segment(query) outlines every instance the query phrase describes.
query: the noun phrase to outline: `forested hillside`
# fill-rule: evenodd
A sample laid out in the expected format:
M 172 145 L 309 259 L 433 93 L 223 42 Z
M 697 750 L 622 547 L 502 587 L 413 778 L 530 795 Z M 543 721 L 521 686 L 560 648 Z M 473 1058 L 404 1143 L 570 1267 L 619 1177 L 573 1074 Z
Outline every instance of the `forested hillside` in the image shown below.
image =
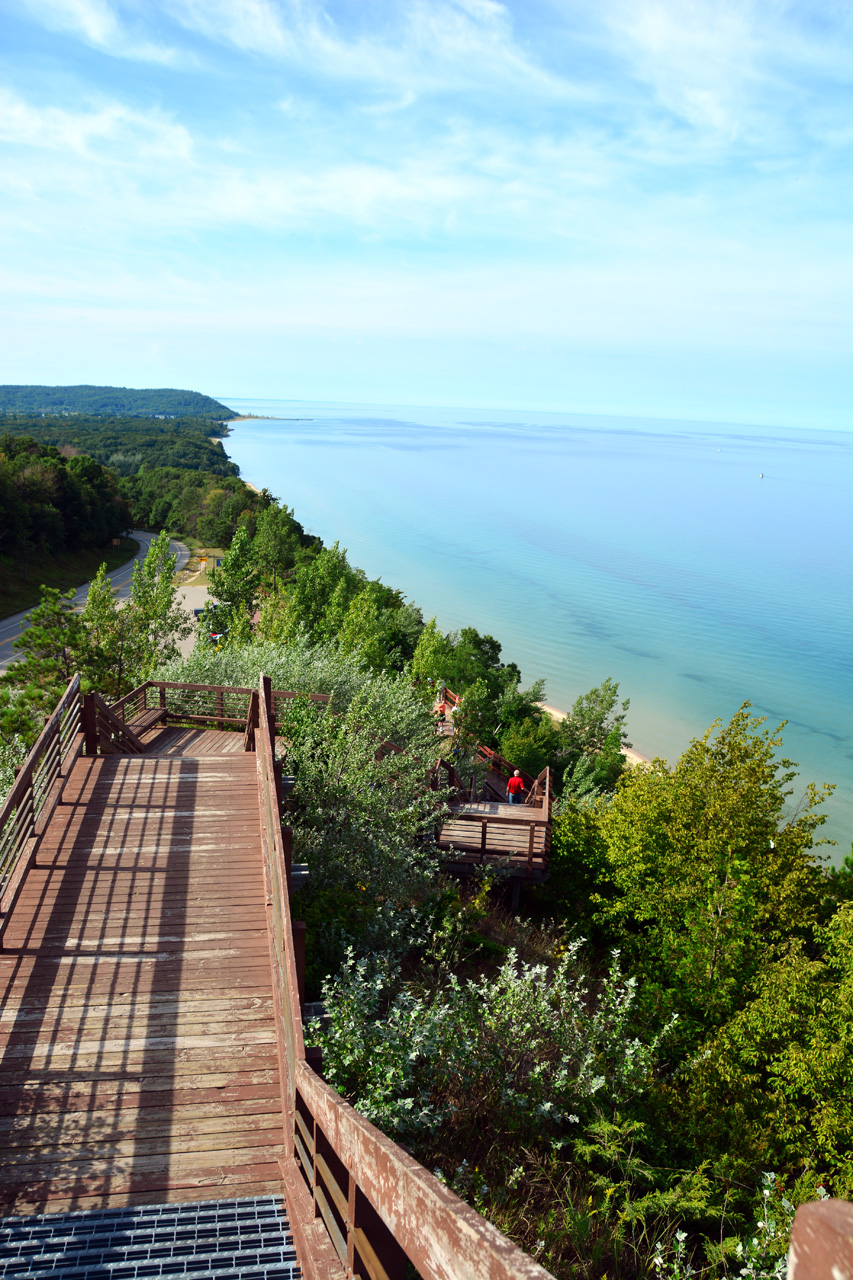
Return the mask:
M 194 416 L 224 420 L 236 417 L 235 412 L 210 397 L 194 391 L 171 389 L 141 389 L 80 385 L 68 386 L 0 385 L 0 413 L 27 414 L 74 414 L 137 417 L 164 415 L 169 417 Z
M 101 559 L 111 558 L 109 542 L 131 526 L 131 511 L 126 499 L 119 491 L 117 474 L 86 456 L 67 458 L 55 448 L 26 437 L 0 436 L 0 617 L 36 602 L 40 581 L 66 583 L 78 585 L 92 575 L 100 561 L 86 553 L 98 548 Z M 127 560 L 131 549 L 125 545 L 124 556 Z
M 125 499 L 119 492 L 116 474 L 85 455 L 66 459 L 56 448 L 6 434 L 0 437 L 0 553 L 34 561 L 59 551 L 100 546 L 129 527 L 130 509 Z
M 223 436 L 226 431 L 218 420 L 194 417 L 181 417 L 166 421 L 139 417 L 100 417 L 89 414 L 78 414 L 74 416 L 7 414 L 0 422 L 5 433 L 21 436 L 28 436 L 42 443 L 55 446 L 67 453 L 83 453 L 123 475 L 133 474 L 143 467 L 171 467 L 207 471 L 220 476 L 237 476 L 240 470 L 228 457 L 219 443 L 209 438 Z

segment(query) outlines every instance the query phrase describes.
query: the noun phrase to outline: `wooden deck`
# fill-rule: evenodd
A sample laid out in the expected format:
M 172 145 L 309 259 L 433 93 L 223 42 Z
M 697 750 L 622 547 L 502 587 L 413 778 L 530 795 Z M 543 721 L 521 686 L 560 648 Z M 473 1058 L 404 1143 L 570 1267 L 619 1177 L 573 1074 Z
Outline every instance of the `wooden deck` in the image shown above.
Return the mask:
M 147 733 L 146 754 L 82 758 L 76 761 L 10 920 L 0 958 L 2 1057 L 0 1064 L 0 1138 L 4 1151 L 0 1180 L 0 1214 L 281 1193 L 282 1114 L 262 862 L 256 757 L 242 752 L 242 734 L 166 728 Z
M 451 804 L 451 815 L 443 822 L 439 842 L 440 849 L 453 850 L 460 866 L 476 862 L 500 860 L 519 873 L 540 876 L 547 870 L 550 822 L 543 820 L 543 811 L 520 804 L 514 805 L 492 802 L 470 802 Z

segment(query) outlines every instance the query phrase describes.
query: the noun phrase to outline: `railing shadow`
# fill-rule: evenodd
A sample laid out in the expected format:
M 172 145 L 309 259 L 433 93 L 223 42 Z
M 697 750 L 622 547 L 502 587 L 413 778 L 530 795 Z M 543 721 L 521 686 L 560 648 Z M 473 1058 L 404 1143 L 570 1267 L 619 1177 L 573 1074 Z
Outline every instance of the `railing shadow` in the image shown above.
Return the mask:
M 180 944 L 186 912 L 187 867 L 197 784 L 191 770 L 182 769 L 167 806 L 152 804 L 152 780 L 125 756 L 81 759 L 55 819 L 52 846 L 44 846 L 29 879 L 30 894 L 38 885 L 34 911 L 16 913 L 5 953 L 18 985 L 8 1039 L 0 1065 L 5 1156 L 0 1201 L 11 1210 L 24 1199 L 26 1212 L 36 1211 L 61 1198 L 63 1208 L 94 1208 L 106 1203 L 110 1195 L 143 1193 L 151 1203 L 159 1196 L 138 1115 L 150 1081 L 156 1081 L 157 1102 L 169 1108 L 174 1087 L 174 1049 L 163 1048 L 176 1038 L 177 1005 L 161 997 L 179 986 L 182 961 Z M 158 1141 L 158 1164 L 167 1168 L 170 1143 L 167 1127 Z M 175 839 L 180 811 L 181 839 Z

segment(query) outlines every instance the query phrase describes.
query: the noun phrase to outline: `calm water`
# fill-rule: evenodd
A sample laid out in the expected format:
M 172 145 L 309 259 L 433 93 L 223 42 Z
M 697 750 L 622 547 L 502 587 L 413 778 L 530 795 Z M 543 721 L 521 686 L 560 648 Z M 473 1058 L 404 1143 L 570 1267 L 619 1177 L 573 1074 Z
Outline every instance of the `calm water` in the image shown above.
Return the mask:
M 347 547 L 353 564 L 403 590 L 446 630 L 468 624 L 495 635 L 528 681 L 544 675 L 550 704 L 566 708 L 582 692 L 611 675 L 631 701 L 629 725 L 636 750 L 673 759 L 718 716 L 727 720 L 746 698 L 775 725 L 786 718 L 785 753 L 801 764 L 800 780 L 837 783 L 826 831 L 849 852 L 853 823 L 850 782 L 853 775 L 853 526 L 851 437 L 838 433 L 550 414 L 240 400 L 223 397 L 233 408 L 278 419 L 236 423 L 226 447 L 248 481 L 272 489 L 313 533 Z

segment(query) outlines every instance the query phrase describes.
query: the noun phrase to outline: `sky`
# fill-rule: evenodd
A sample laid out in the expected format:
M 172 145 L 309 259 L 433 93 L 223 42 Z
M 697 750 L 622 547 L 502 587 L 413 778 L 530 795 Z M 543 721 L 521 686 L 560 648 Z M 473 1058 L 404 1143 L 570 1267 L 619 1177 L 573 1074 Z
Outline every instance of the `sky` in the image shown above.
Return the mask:
M 853 18 L 847 1 L 723 0 L 337 0 L 0 0 L 0 382 L 188 387 L 218 396 L 503 407 L 840 428 L 851 426 L 851 241 Z

